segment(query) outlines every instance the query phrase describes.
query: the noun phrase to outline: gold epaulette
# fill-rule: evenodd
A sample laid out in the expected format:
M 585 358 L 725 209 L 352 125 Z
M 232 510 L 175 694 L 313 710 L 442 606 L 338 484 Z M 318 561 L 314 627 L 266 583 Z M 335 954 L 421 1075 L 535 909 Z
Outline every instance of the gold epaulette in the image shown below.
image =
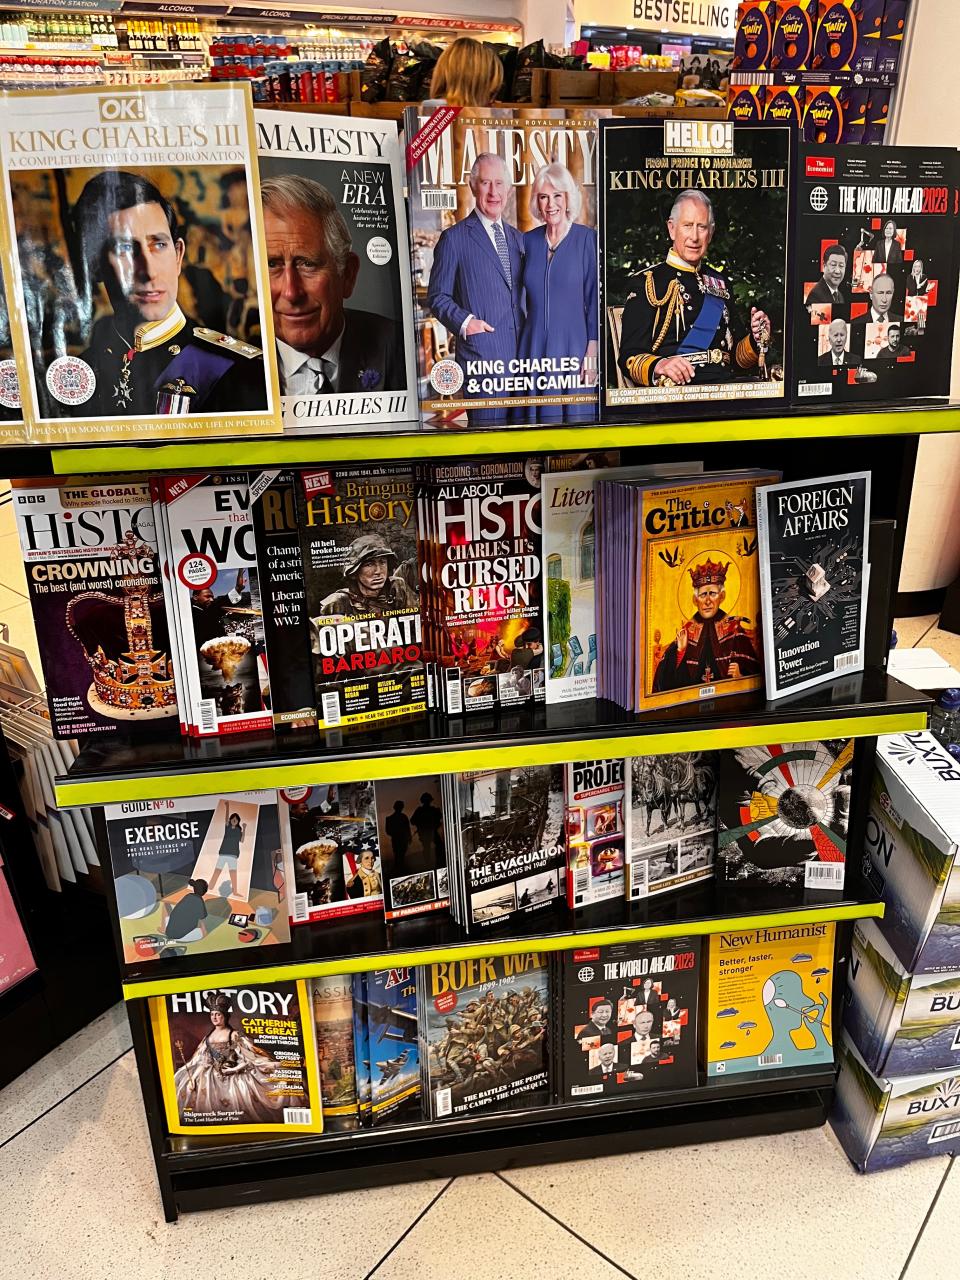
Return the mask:
M 748 369 L 756 367 L 758 363 L 758 354 L 753 344 L 752 339 L 748 336 L 743 339 L 738 343 L 735 354 L 735 359 L 737 366 L 743 369 Z
M 639 354 L 629 357 L 626 361 L 626 372 L 633 382 L 639 386 L 652 386 L 652 371 L 659 358 L 655 355 Z

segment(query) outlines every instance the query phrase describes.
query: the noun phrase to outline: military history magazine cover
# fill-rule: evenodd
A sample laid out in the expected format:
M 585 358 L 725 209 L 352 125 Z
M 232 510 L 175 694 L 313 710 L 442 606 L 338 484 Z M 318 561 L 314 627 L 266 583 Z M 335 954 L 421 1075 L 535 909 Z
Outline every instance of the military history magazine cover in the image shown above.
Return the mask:
M 708 1076 L 774 1069 L 789 1070 L 833 1062 L 833 987 L 835 924 L 815 923 L 719 933 L 709 937 L 705 961 L 707 998 L 703 1014 L 702 1055 Z
M 561 954 L 559 983 L 562 1006 L 560 1094 L 563 1101 L 577 1101 L 653 1090 L 695 1087 L 697 1083 L 698 990 L 700 981 L 700 938 L 693 937 L 648 940 L 579 949 Z
M 274 791 L 251 791 L 225 795 L 117 803 L 105 806 L 104 812 L 125 961 L 131 965 L 150 960 L 254 948 L 290 940 L 290 933 L 277 798 Z
M 706 880 L 714 876 L 717 835 L 717 783 L 712 753 L 690 752 L 631 758 L 630 764 L 630 793 L 626 825 L 626 900 L 637 901 Z
M 599 479 L 634 480 L 702 471 L 702 463 L 666 463 L 637 467 L 595 467 L 591 470 L 562 470 L 551 457 L 542 478 L 542 503 L 541 507 L 543 579 L 546 662 L 545 697 L 548 705 L 596 697 L 598 657 L 597 637 L 594 490 Z
M 369 971 L 366 975 L 366 1016 L 370 1071 L 370 1126 L 374 1127 L 415 1122 L 421 1119 L 421 1074 L 419 1052 L 417 985 L 415 970 L 408 967 Z
M 757 522 L 760 556 L 761 614 L 763 621 L 767 697 L 771 700 L 863 670 L 869 574 L 870 471 L 762 487 L 757 489 Z
M 541 485 L 542 461 L 538 456 L 423 465 L 418 483 L 418 557 L 426 594 L 427 642 L 437 705 L 449 715 L 545 700 L 542 590 Z
M 602 574 L 610 573 L 609 598 L 621 599 L 627 607 L 602 614 L 601 693 L 636 711 L 659 709 L 763 688 L 763 664 L 755 505 L 756 486 L 779 481 L 780 473 L 746 470 L 687 480 L 634 485 L 600 482 L 598 498 L 621 504 L 610 521 L 598 520 L 601 530 L 600 554 Z M 630 539 L 631 553 L 622 555 L 624 539 Z
M 49 92 L 21 92 L 9 98 L 0 135 L 0 200 L 11 329 L 25 418 L 31 439 L 49 442 L 272 433 L 282 429 L 250 91 L 246 85 L 191 84 L 187 86 L 64 88 Z
M 151 999 L 151 1015 L 168 1131 L 177 1134 L 319 1133 L 323 1131 L 322 1103 L 310 1001 L 305 982 L 297 981 L 179 993 Z
M 375 783 L 376 809 L 383 880 L 383 902 L 385 918 L 387 922 L 449 908 L 449 897 L 442 779 L 438 774 L 414 777 L 384 780 Z
M 411 288 L 399 137 L 393 121 L 370 118 L 321 117 L 257 108 L 255 113 L 268 268 L 285 430 L 298 433 L 366 424 L 415 422 L 418 418 Z
M 852 403 L 918 397 L 946 397 L 949 393 L 958 272 L 957 221 L 959 163 L 956 150 L 936 147 L 809 146 L 801 150 L 794 334 L 795 393 L 799 402 Z
M 250 506 L 255 535 L 263 624 L 269 680 L 269 699 L 275 730 L 279 733 L 317 729 L 317 718 L 302 563 L 302 555 L 296 508 L 296 474 L 291 471 L 268 471 L 250 477 Z
M 290 919 L 295 925 L 383 909 L 383 878 L 381 869 L 374 788 L 371 782 L 284 788 L 279 793 L 281 830 L 286 857 L 287 883 L 291 886 Z
M 624 894 L 625 834 L 625 769 L 628 763 L 623 758 L 569 763 L 565 767 L 566 809 L 565 821 L 567 849 L 566 891 L 568 905 L 576 909 L 613 898 L 623 899 Z
M 421 407 L 425 423 L 459 427 L 596 421 L 598 356 L 596 181 L 597 112 L 572 108 L 464 108 L 424 151 L 416 136 L 427 120 L 408 107 L 405 117 L 409 170 L 410 224 Z
M 553 1034 L 549 956 L 543 952 L 439 962 L 418 967 L 418 1002 L 420 1013 L 424 1114 L 434 1121 L 495 1110 L 543 1106 L 550 1102 L 550 1043 Z
M 185 685 L 184 711 L 191 736 L 203 737 L 272 729 L 259 576 L 247 471 L 162 476 L 161 483 L 169 535 L 170 577 L 180 635 L 180 651 Z
M 758 905 L 780 906 L 828 900 L 843 890 L 853 777 L 854 745 L 852 738 L 735 749 L 715 755 L 719 790 L 718 821 L 718 850 L 720 881 L 741 893 L 745 890 L 756 894 Z
M 319 1069 L 324 1132 L 340 1132 L 356 1130 L 359 1123 L 357 1084 L 353 1027 L 352 981 L 350 975 L 336 975 L 308 980 L 312 1008 Z
M 564 828 L 565 811 L 563 766 L 533 766 L 454 774 L 452 790 L 455 808 L 451 826 L 454 836 L 450 873 L 457 880 L 459 893 L 452 894 L 452 907 L 464 917 L 458 920 L 467 932 L 476 932 L 549 907 L 564 895 L 566 846 Z
M 177 700 L 157 551 L 157 538 L 148 483 L 141 478 L 87 476 L 12 480 L 12 498 L 37 637 L 53 732 L 58 739 L 144 729 L 177 716 Z
M 693 120 L 615 120 L 600 120 L 599 219 L 603 337 L 601 356 L 601 406 L 604 413 L 654 404 L 726 400 L 777 401 L 785 398 L 784 364 L 789 345 L 787 298 L 791 179 L 796 132 L 786 125 Z
M 371 1123 L 372 1085 L 370 1063 L 369 1034 L 367 1016 L 367 982 L 368 976 L 366 972 L 353 973 L 351 982 L 352 992 L 354 1051 L 357 1079 L 358 1105 L 358 1118 L 360 1127 L 369 1127 Z
M 407 464 L 302 471 L 297 492 L 298 515 L 318 717 L 321 727 L 360 724 L 425 712 L 427 700 L 422 635 L 413 476 Z

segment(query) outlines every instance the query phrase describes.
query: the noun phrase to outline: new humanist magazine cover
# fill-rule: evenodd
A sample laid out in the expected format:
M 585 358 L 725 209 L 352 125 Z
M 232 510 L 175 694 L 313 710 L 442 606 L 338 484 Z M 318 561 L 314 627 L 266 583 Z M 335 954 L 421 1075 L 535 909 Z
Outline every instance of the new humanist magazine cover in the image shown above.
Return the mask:
M 808 146 L 801 151 L 794 340 L 796 395 L 801 402 L 851 403 L 917 397 L 943 397 L 949 395 L 958 265 L 956 238 L 958 161 L 955 149 L 862 146 Z
M 175 994 L 151 999 L 151 1015 L 169 1132 L 222 1134 L 323 1132 L 323 1117 L 314 1030 L 309 996 L 304 981 L 276 983 Z
M 835 925 L 829 922 L 715 934 L 709 940 L 707 954 L 707 1004 L 704 1014 L 703 1056 L 708 1077 L 761 1070 L 789 1070 L 833 1062 L 833 986 Z
M 785 398 L 784 361 L 789 345 L 786 299 L 791 175 L 796 134 L 789 126 L 696 120 L 600 120 L 599 203 L 602 341 L 601 406 L 604 413 L 658 403 L 729 400 L 776 401 Z
M 550 1098 L 550 1038 L 553 1034 L 549 956 L 543 952 L 444 962 L 422 966 L 417 970 L 424 1074 L 424 1113 L 434 1120 L 466 1116 L 474 1112 L 546 1105 Z
M 722 883 L 754 894 L 758 906 L 786 906 L 826 900 L 822 891 L 843 891 L 854 768 L 854 740 L 844 739 L 742 748 L 715 753 L 719 798 L 718 853 Z
M 276 792 L 254 791 L 227 795 L 115 803 L 104 808 L 110 859 L 125 959 L 128 964 L 264 946 L 289 940 L 288 904 Z
M 562 1098 L 569 1102 L 652 1090 L 694 1087 L 697 1082 L 698 991 L 700 980 L 700 938 L 682 937 L 577 949 L 561 956 L 562 1044 Z
M 475 427 L 514 423 L 591 422 L 597 417 L 597 353 L 598 347 L 596 189 L 597 113 L 573 108 L 463 108 L 425 151 L 414 142 L 426 120 L 409 107 L 404 121 L 410 159 L 409 196 L 421 407 L 425 423 Z
M 306 431 L 415 421 L 419 417 L 414 357 L 412 300 L 399 138 L 393 121 L 368 118 L 323 117 L 258 108 L 255 112 L 268 268 L 285 430 Z
M 284 789 L 279 792 L 281 832 L 286 852 L 287 879 L 292 888 L 290 912 L 291 923 L 298 924 L 383 909 L 383 875 L 381 867 L 374 786 L 370 781 L 345 784 L 318 785 Z
M 114 90 L 77 88 L 18 93 L 9 99 L 0 136 L 3 176 L 0 204 L 5 236 L 5 273 L 24 416 L 32 439 L 50 441 L 268 433 L 280 430 L 281 423 L 250 93 L 246 85 L 189 85 Z
M 161 476 L 168 540 L 171 591 L 179 629 L 180 652 L 187 699 L 186 717 L 191 736 L 206 737 L 273 728 L 255 533 L 250 514 L 249 474 L 245 471 Z
M 138 477 L 82 477 L 12 480 L 13 501 L 54 735 L 63 738 L 145 729 L 177 716 L 177 703 L 149 484 Z
M 756 485 L 780 480 L 779 473 L 744 471 L 662 486 L 644 486 L 639 497 L 641 608 L 639 622 L 640 659 L 636 672 L 640 685 L 637 706 L 641 710 L 672 706 L 717 695 L 739 693 L 763 688 L 763 662 L 755 501 Z
M 837 676 L 863 671 L 869 573 L 870 471 L 758 488 L 757 509 L 767 697 L 771 700 L 830 681 Z
M 426 710 L 426 678 L 423 656 L 413 477 L 409 464 L 301 471 L 297 494 L 305 589 L 318 716 L 321 726 L 353 725 L 420 713 Z

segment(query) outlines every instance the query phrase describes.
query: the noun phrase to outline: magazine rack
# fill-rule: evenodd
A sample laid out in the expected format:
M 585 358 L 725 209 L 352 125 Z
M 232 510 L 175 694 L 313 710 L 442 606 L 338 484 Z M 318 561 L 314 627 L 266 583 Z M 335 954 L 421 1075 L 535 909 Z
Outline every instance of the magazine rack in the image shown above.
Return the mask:
M 880 406 L 868 412 L 752 414 L 721 404 L 719 418 L 707 421 L 690 415 L 649 423 L 453 432 L 414 428 L 381 436 L 351 435 L 245 441 L 243 465 L 250 468 L 330 462 L 620 448 L 625 461 L 699 458 L 707 469 L 771 464 L 789 479 L 872 467 L 872 572 L 866 671 L 798 697 L 767 704 L 760 695 L 722 699 L 668 716 L 631 716 L 601 702 L 445 722 L 438 718 L 381 729 L 374 735 L 328 737 L 292 752 L 264 738 L 186 744 L 173 736 L 136 749 L 100 745 L 81 752 L 69 776 L 57 779 L 57 803 L 69 806 L 294 784 L 319 774 L 331 782 L 459 770 L 523 761 L 559 762 L 601 755 L 651 754 L 835 737 L 857 738 L 860 777 L 870 776 L 875 735 L 925 728 L 929 700 L 888 677 L 884 670 L 919 434 L 960 430 L 960 406 Z M 631 907 L 618 901 L 578 914 L 564 911 L 531 919 L 525 931 L 466 939 L 451 919 L 402 921 L 390 926 L 367 917 L 297 927 L 292 941 L 238 962 L 235 953 L 155 964 L 121 966 L 163 1207 L 168 1221 L 187 1211 L 392 1182 L 817 1126 L 826 1119 L 836 1078 L 833 1068 L 771 1075 L 759 1072 L 706 1082 L 693 1089 L 351 1133 L 289 1138 L 167 1135 L 146 997 L 228 984 L 315 976 L 535 949 L 554 951 L 638 938 L 836 920 L 836 1000 L 841 1001 L 852 921 L 884 913 L 862 879 L 859 856 L 866 819 L 867 788 L 860 786 L 851 815 L 847 885 L 842 902 L 790 911 L 759 912 L 707 884 Z M 1 459 L 9 474 L 120 472 L 236 466 L 235 444 L 228 440 L 191 443 L 11 450 Z M 114 902 L 111 914 L 119 948 L 119 924 Z

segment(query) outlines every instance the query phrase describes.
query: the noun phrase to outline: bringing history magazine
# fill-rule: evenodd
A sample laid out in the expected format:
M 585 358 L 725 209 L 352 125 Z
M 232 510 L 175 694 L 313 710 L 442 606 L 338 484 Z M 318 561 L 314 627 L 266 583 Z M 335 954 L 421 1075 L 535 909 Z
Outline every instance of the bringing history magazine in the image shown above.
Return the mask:
M 268 268 L 285 430 L 297 433 L 416 421 L 419 415 L 416 388 L 412 302 L 400 143 L 392 120 L 317 116 L 257 108 L 255 113 Z
M 272 433 L 282 429 L 250 90 L 245 84 L 194 84 L 129 88 L 63 88 L 49 92 L 18 92 L 7 99 L 0 139 L 0 199 L 11 332 L 29 438 L 46 442 Z

